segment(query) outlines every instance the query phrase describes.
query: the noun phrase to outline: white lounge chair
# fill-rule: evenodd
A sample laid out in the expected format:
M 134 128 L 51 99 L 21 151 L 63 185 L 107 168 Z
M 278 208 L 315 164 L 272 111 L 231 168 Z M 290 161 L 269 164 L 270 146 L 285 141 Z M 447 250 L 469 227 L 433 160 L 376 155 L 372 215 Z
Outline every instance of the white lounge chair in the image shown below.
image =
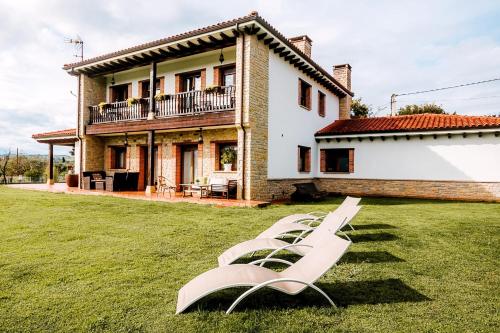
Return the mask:
M 292 244 L 279 239 L 271 238 L 259 238 L 253 239 L 237 244 L 224 252 L 218 258 L 219 266 L 226 266 L 231 264 L 235 261 L 249 254 L 252 254 L 258 251 L 270 250 L 272 251 L 266 258 L 270 258 L 279 252 L 285 250 L 301 256 L 305 255 L 321 243 L 325 233 L 332 233 L 341 232 L 350 240 L 347 234 L 343 233 L 340 229 L 346 225 L 350 221 L 354 218 L 361 208 L 361 206 L 347 207 L 341 213 L 335 212 L 328 214 L 320 225 L 313 229 L 305 236 L 306 232 L 300 235 L 289 235 L 296 238 Z
M 191 305 L 202 298 L 217 291 L 234 287 L 252 287 L 236 299 L 225 313 L 230 313 L 243 299 L 261 288 L 268 287 L 290 295 L 296 295 L 308 287 L 315 289 L 333 306 L 335 305 L 328 295 L 318 287 L 314 283 L 338 262 L 350 246 L 351 242 L 327 232 L 321 245 L 316 247 L 294 264 L 280 259 L 268 259 L 267 261 L 286 263 L 290 266 L 283 271 L 278 272 L 259 266 L 251 264 L 238 264 L 215 268 L 198 276 L 179 289 L 176 313 L 178 314 L 184 311 Z
M 309 225 L 315 222 L 321 222 L 324 217 L 331 212 L 313 211 L 314 212 L 294 214 L 286 216 L 277 221 L 275 224 L 290 223 L 304 223 Z M 346 207 L 358 205 L 362 198 L 347 196 L 344 200 L 334 211 L 342 210 Z

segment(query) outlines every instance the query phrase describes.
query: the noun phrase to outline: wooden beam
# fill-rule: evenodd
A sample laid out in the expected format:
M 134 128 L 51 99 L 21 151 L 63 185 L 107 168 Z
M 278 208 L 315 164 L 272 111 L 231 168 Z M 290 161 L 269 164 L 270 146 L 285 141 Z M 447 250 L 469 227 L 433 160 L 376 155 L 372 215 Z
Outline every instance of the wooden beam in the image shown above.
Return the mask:
M 179 43 L 180 44 L 176 44 L 177 48 L 181 51 L 187 51 L 189 48 Z
M 232 34 L 233 32 L 234 37 L 239 37 L 240 36 L 240 32 L 238 30 L 234 29 L 232 29 Z
M 225 40 L 228 41 L 228 40 L 232 40 L 232 38 L 228 36 L 222 32 L 221 31 L 220 35 L 224 41 Z
M 285 52 L 281 52 L 279 55 L 280 57 L 284 57 L 290 54 L 292 52 L 288 51 L 283 51 Z
M 287 61 L 291 62 L 289 63 L 292 64 L 293 64 L 291 60 L 294 60 L 295 59 L 295 55 L 291 54 L 292 55 L 285 56 L 284 60 Z M 298 59 L 297 60 L 298 62 Z
M 197 41 L 200 45 L 207 46 L 211 45 L 212 44 L 206 41 L 201 38 L 198 38 Z
M 218 43 L 222 40 L 220 40 L 212 36 L 208 36 L 209 40 L 214 43 Z
M 278 45 L 279 47 L 279 43 L 277 42 L 269 44 L 269 49 L 271 50 L 277 47 Z
M 257 37 L 258 40 L 261 40 L 267 36 L 267 33 L 263 32 L 265 33 L 258 34 Z
M 196 48 L 201 46 L 196 44 L 191 41 L 187 41 L 187 44 L 192 48 Z
M 290 60 L 290 64 L 294 65 L 295 64 L 300 61 L 300 58 L 292 58 L 294 59 Z
M 264 40 L 264 44 L 267 45 L 271 43 L 274 39 L 275 38 L 270 37 L 272 38 L 268 38 Z
M 279 53 L 285 50 L 285 47 L 278 47 L 274 49 L 274 53 Z
M 167 46 L 167 49 L 171 52 L 175 54 L 178 54 L 180 50 L 175 48 L 171 46 Z

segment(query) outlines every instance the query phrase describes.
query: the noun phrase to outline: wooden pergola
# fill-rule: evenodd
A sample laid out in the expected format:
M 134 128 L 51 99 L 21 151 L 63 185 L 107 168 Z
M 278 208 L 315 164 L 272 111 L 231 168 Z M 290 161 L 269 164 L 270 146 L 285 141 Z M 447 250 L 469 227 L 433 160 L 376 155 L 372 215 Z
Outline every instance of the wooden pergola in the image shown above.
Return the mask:
M 53 148 L 55 145 L 60 146 L 66 146 L 70 147 L 74 145 L 78 140 L 76 133 L 76 129 L 67 129 L 58 131 L 42 133 L 32 135 L 33 139 L 40 143 L 48 144 L 48 162 L 49 173 L 48 177 L 47 182 L 50 185 L 54 184 L 54 167 Z

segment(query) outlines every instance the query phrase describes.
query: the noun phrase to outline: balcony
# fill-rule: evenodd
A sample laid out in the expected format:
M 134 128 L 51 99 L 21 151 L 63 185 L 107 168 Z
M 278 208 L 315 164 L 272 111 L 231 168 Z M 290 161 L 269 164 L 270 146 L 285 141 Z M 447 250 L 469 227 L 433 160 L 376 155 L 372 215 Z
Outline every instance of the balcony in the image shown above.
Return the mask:
M 203 90 L 179 93 L 161 96 L 155 100 L 156 106 L 155 119 L 165 119 L 177 117 L 196 116 L 225 111 L 230 111 L 235 109 L 235 86 L 227 86 L 225 87 L 217 87 L 211 91 Z M 89 106 L 90 114 L 89 125 L 116 123 L 118 122 L 146 120 L 148 115 L 149 105 L 149 99 L 137 99 L 133 104 L 126 101 L 122 101 L 103 105 Z

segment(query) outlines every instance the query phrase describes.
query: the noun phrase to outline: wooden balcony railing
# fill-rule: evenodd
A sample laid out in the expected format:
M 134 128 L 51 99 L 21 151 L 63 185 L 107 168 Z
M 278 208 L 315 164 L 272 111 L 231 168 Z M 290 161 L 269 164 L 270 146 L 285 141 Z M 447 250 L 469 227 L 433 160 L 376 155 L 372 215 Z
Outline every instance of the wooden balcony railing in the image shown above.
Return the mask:
M 156 106 L 156 118 L 163 118 L 194 115 L 235 109 L 235 86 L 227 86 L 225 87 L 218 87 L 209 92 L 207 90 L 186 92 L 162 96 L 161 100 L 155 100 Z M 136 120 L 146 120 L 149 108 L 149 99 L 139 99 L 136 103 L 129 105 L 128 101 L 123 101 L 102 105 L 90 106 L 90 115 L 89 124 L 95 124 L 113 122 Z

